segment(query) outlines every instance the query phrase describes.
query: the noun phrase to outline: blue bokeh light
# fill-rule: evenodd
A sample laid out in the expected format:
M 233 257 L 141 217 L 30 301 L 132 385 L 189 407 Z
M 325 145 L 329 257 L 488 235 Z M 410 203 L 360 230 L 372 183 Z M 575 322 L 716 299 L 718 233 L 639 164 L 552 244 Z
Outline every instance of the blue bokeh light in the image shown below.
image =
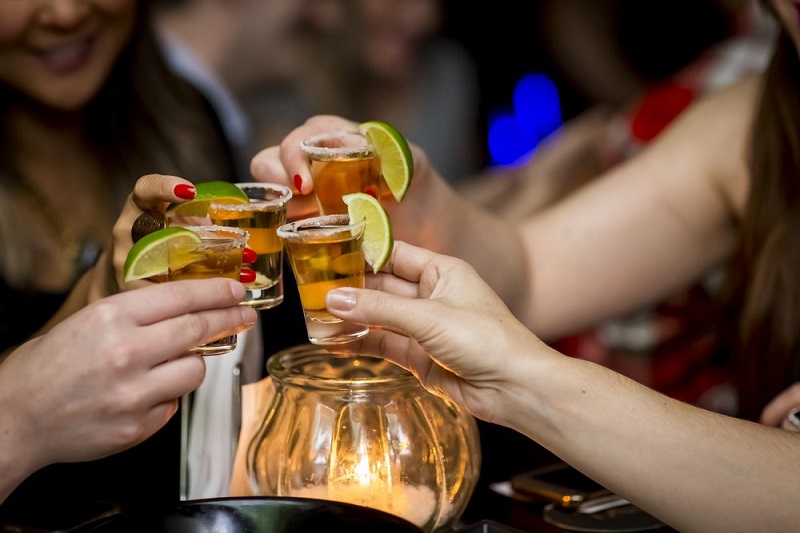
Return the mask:
M 489 118 L 488 135 L 488 149 L 492 164 L 505 166 L 520 164 L 532 154 L 539 142 L 562 125 L 562 116 L 558 91 L 554 83 L 546 75 L 535 73 L 522 77 L 515 87 L 513 94 L 513 111 L 495 109 Z

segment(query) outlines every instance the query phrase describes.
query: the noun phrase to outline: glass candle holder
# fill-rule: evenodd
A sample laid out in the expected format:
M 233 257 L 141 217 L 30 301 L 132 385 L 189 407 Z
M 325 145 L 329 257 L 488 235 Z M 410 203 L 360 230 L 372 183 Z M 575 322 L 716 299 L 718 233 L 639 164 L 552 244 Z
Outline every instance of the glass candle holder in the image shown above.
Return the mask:
M 273 354 L 267 364 L 274 391 L 267 401 L 264 417 L 248 448 L 247 473 L 253 493 L 260 495 L 306 497 L 345 502 L 373 508 L 404 518 L 426 531 L 449 530 L 464 511 L 478 479 L 481 459 L 477 425 L 473 417 L 456 405 L 426 391 L 412 374 L 382 359 L 329 353 L 319 346 L 308 344 Z

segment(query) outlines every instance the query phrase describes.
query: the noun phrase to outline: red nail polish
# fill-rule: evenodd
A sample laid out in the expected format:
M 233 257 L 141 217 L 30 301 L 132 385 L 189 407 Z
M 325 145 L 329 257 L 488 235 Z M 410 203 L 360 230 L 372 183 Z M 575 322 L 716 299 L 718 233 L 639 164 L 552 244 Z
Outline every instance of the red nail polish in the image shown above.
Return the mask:
M 256 275 L 255 271 L 249 268 L 243 267 L 240 272 L 239 281 L 242 283 L 251 283 L 255 281 Z
M 293 177 L 294 184 L 298 191 L 301 191 L 303 182 L 302 178 L 299 174 L 295 174 Z
M 173 191 L 176 196 L 180 198 L 189 200 L 194 199 L 196 194 L 196 190 L 194 186 L 185 184 L 179 184 L 174 187 Z
M 363 192 L 371 196 L 376 199 L 379 199 L 378 190 L 374 187 L 366 187 Z
M 250 264 L 254 263 L 257 259 L 258 255 L 253 249 L 245 247 L 243 251 L 243 257 L 242 262 L 245 264 Z

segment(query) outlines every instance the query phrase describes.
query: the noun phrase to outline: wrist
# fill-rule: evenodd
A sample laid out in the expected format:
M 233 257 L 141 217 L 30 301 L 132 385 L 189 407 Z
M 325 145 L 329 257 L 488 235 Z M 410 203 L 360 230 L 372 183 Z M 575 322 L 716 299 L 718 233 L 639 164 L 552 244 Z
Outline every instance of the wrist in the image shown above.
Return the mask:
M 513 370 L 503 391 L 503 414 L 506 418 L 498 422 L 519 432 L 540 443 L 551 442 L 562 430 L 562 424 L 569 411 L 573 408 L 570 399 L 580 398 L 580 389 L 579 380 L 568 379 L 564 376 L 580 375 L 580 371 L 575 365 L 583 362 L 559 353 L 541 341 L 537 339 L 537 345 L 533 350 L 529 347 L 520 358 L 507 367 Z
M 20 450 L 6 445 L 5 441 L 0 436 L 0 504 L 35 470 L 29 470 L 24 467 L 25 462 L 20 458 Z M 0 424 L 0 432 L 5 431 Z
M 0 396 L 0 453 L 0 502 L 4 501 L 9 494 L 32 473 L 38 469 L 31 456 L 35 447 L 26 442 L 28 438 L 25 434 L 25 418 L 23 414 L 16 411 L 14 403 L 7 398 Z
M 497 378 L 496 397 L 491 422 L 511 428 L 532 438 L 537 435 L 543 423 L 547 423 L 552 408 L 549 404 L 552 393 L 547 391 L 553 376 L 565 371 L 562 368 L 564 356 L 556 352 L 527 330 L 524 326 L 520 325 L 524 330 L 524 335 L 516 336 L 518 340 L 513 343 L 502 346 L 497 352 L 503 360 L 502 366 L 494 364 L 502 374 Z M 507 334 L 506 339 L 512 337 Z M 536 432 L 531 431 L 532 427 Z

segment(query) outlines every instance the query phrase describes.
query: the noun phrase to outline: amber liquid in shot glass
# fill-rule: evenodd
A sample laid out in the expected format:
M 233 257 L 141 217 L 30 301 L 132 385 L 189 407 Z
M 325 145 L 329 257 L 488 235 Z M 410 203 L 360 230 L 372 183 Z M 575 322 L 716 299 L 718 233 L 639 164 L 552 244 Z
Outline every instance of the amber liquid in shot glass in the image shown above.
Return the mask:
M 314 344 L 337 344 L 349 342 L 365 336 L 369 331 L 368 327 L 344 321 L 330 314 L 325 307 L 325 298 L 329 290 L 346 287 L 364 288 L 365 279 L 365 259 L 361 248 L 365 222 L 350 224 L 348 215 L 329 215 L 306 219 L 287 224 L 278 229 L 278 236 L 285 240 L 291 266 L 296 279 L 310 342 Z
M 201 243 L 190 245 L 171 246 L 169 250 L 170 256 L 170 269 L 167 275 L 167 280 L 200 279 L 223 277 L 238 280 L 241 269 L 243 252 L 248 234 L 243 230 L 236 228 L 230 228 L 213 226 L 192 226 L 186 227 L 200 235 Z M 230 335 L 192 349 L 193 353 L 201 355 L 217 355 L 231 352 L 237 346 L 237 335 Z
M 211 221 L 214 225 L 243 228 L 248 234 L 247 246 L 255 251 L 258 255 L 256 262 L 249 266 L 257 274 L 254 282 L 245 284 L 247 294 L 243 304 L 259 309 L 268 309 L 278 305 L 284 300 L 283 279 L 283 241 L 276 236 L 277 228 L 286 222 L 286 205 L 292 196 L 291 190 L 283 185 L 264 183 L 240 183 L 236 185 L 247 194 L 250 204 L 230 204 L 212 203 L 208 210 Z
M 318 208 L 320 215 L 333 214 L 347 214 L 347 208 L 342 199 L 343 195 L 355 192 L 364 192 L 377 198 L 381 197 L 381 185 L 383 181 L 380 163 L 374 148 L 361 133 L 343 132 L 333 132 L 314 136 L 302 141 L 301 146 L 308 158 Z

